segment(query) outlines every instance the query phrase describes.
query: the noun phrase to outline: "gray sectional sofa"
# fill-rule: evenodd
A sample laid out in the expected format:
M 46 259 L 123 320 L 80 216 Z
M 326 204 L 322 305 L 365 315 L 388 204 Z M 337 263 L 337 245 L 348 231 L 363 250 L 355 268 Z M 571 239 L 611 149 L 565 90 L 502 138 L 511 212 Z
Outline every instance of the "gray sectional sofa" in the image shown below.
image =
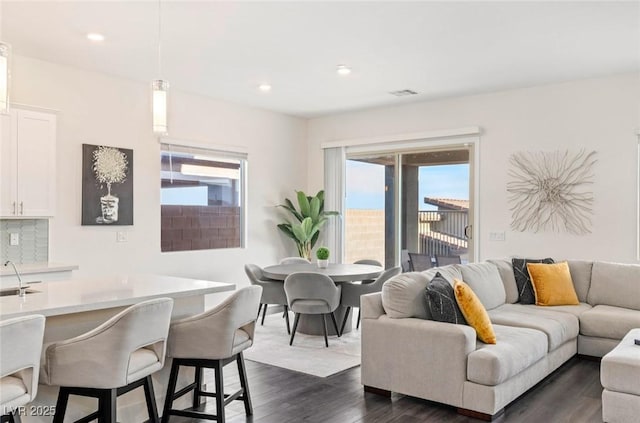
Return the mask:
M 631 329 L 640 327 L 640 266 L 593 261 L 567 260 L 580 305 L 543 307 L 518 303 L 518 293 L 510 258 L 465 265 L 453 265 L 417 273 L 402 274 L 385 283 L 382 292 L 361 297 L 362 323 L 362 358 L 361 379 L 366 391 L 389 395 L 395 392 L 442 403 L 457 407 L 460 413 L 488 420 L 500 415 L 506 406 L 577 354 L 600 357 L 612 350 Z M 485 344 L 477 340 L 475 330 L 470 326 L 439 322 L 430 319 L 425 293 L 426 285 L 439 271 L 449 282 L 458 277 L 470 286 L 488 311 L 497 337 L 496 345 Z

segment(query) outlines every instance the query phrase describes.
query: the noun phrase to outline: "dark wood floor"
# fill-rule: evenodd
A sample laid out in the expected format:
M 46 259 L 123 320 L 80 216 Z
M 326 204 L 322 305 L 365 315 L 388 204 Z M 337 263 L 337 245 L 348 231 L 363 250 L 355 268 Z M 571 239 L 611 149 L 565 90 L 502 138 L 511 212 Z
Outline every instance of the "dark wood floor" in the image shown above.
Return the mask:
M 245 416 L 242 402 L 236 402 L 227 407 L 227 422 L 232 423 L 248 422 L 281 423 L 308 422 L 337 423 L 363 422 L 369 423 L 460 422 L 478 422 L 480 421 L 458 415 L 453 408 L 394 393 L 391 400 L 372 394 L 364 394 L 360 380 L 360 368 L 350 369 L 327 378 L 321 378 L 246 360 L 247 369 L 255 414 L 251 417 Z M 497 421 L 502 422 L 535 423 L 578 422 L 582 423 L 601 422 L 601 386 L 599 380 L 599 362 L 574 358 L 553 374 L 513 403 Z M 225 366 L 225 383 L 229 392 L 239 387 L 235 365 Z M 200 423 L 205 421 L 174 417 L 170 421 L 178 423 Z M 214 399 L 209 398 L 206 409 L 211 412 L 215 412 Z

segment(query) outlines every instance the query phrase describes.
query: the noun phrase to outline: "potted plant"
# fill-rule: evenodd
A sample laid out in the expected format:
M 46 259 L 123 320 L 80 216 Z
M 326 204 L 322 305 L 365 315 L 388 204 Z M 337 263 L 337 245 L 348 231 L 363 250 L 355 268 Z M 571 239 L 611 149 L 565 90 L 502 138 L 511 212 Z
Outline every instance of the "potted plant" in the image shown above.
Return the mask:
M 328 266 L 328 260 L 330 255 L 330 251 L 328 248 L 324 247 L 319 247 L 316 252 L 317 262 L 319 268 L 327 268 Z
M 321 229 L 327 221 L 329 216 L 338 215 L 339 213 L 335 211 L 324 211 L 324 191 L 320 190 L 315 196 L 308 196 L 302 191 L 296 191 L 297 196 L 298 208 L 288 199 L 285 199 L 285 203 L 278 206 L 285 209 L 294 217 L 294 221 L 282 223 L 277 225 L 281 231 L 295 242 L 299 256 L 311 260 L 311 251 L 318 239 Z

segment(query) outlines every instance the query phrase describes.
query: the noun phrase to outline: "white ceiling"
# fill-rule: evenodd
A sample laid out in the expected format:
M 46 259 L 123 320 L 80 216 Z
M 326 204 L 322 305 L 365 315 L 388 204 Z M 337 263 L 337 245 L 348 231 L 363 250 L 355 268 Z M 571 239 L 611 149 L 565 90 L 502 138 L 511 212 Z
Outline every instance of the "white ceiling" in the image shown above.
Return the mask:
M 162 1 L 163 77 L 171 82 L 172 88 L 304 117 L 357 109 L 542 84 L 552 82 L 640 70 L 640 2 L 344 2 L 262 2 Z M 2 1 L 2 39 L 12 44 L 15 53 L 146 82 L 157 76 L 157 1 L 74 1 Z M 84 38 L 87 32 L 101 32 L 107 41 L 97 45 Z M 353 67 L 353 74 L 340 78 L 334 70 L 341 62 Z M 418 96 L 397 98 L 388 92 L 407 88 L 419 92 Z M 257 85 L 267 81 L 274 87 L 268 94 L 257 91 Z

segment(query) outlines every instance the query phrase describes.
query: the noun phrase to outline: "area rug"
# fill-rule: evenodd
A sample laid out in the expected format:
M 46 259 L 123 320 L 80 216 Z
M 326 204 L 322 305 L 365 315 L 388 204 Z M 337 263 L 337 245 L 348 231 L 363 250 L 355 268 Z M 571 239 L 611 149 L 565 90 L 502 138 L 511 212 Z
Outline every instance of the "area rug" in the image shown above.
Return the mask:
M 286 330 L 286 325 L 281 313 L 266 316 L 264 326 L 257 322 L 254 345 L 244 352 L 245 359 L 321 377 L 326 377 L 360 365 L 360 331 L 355 329 L 339 338 L 335 336 L 329 336 L 329 348 L 325 347 L 323 336 L 312 336 L 296 332 L 293 346 L 289 346 L 289 336 Z M 293 314 L 289 315 L 293 324 Z

